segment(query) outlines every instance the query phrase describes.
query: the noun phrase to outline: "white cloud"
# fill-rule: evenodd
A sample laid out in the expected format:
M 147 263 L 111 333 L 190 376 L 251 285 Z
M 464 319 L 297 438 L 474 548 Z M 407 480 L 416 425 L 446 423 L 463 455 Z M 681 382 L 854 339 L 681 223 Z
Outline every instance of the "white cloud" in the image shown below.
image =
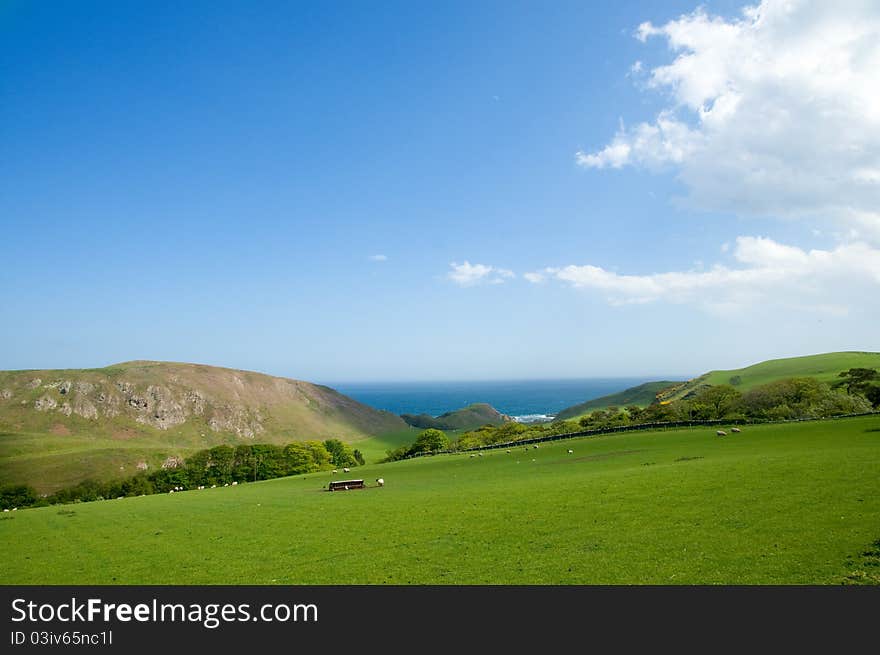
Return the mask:
M 675 56 L 672 62 L 650 68 L 637 61 L 647 76 L 647 89 L 666 93 L 670 104 L 653 120 L 619 130 L 608 145 L 593 152 L 577 152 L 576 161 L 584 167 L 615 168 L 631 165 L 653 169 L 673 167 L 688 190 L 688 203 L 698 208 L 783 218 L 827 218 L 840 222 L 854 237 L 880 243 L 880 116 L 880 3 L 870 0 L 767 0 L 744 9 L 740 18 L 726 19 L 709 15 L 702 8 L 659 26 L 643 22 L 634 35 L 643 42 L 650 38 L 664 38 Z
M 546 278 L 544 274 L 537 272 L 531 272 L 523 274 L 524 279 L 531 283 L 535 284 L 539 284 L 544 282 Z
M 510 270 L 482 264 L 471 264 L 467 261 L 462 262 L 464 263 L 459 264 L 455 262 L 450 263 L 451 271 L 448 272 L 447 277 L 452 281 L 462 287 L 471 286 L 484 283 L 491 284 L 501 284 L 507 280 L 515 277 L 515 273 Z
M 387 256 L 383 254 L 376 254 L 368 256 L 368 260 L 370 261 L 377 262 L 383 262 L 388 260 Z
M 610 303 L 617 305 L 662 301 L 697 304 L 711 310 L 727 311 L 772 305 L 777 307 L 842 314 L 847 313 L 855 303 L 868 303 L 880 293 L 880 250 L 862 242 L 843 244 L 832 250 L 804 250 L 761 237 L 738 237 L 733 252 L 734 259 L 741 265 L 737 269 L 717 264 L 709 270 L 658 273 L 647 275 L 623 275 L 590 265 L 572 265 L 561 268 L 548 268 L 541 272 L 525 275 L 548 276 L 577 288 L 590 289 L 603 292 Z

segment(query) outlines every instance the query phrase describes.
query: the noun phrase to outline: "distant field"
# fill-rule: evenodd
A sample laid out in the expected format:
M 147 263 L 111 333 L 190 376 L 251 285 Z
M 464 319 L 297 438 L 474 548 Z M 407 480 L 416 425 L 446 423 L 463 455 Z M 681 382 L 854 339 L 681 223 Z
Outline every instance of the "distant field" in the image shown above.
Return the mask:
M 680 398 L 703 385 L 731 384 L 741 391 L 780 379 L 794 377 L 813 377 L 823 382 L 829 383 L 839 380 L 838 373 L 853 368 L 873 368 L 880 369 L 880 353 L 872 352 L 839 352 L 799 357 L 771 360 L 739 369 L 711 371 L 677 388 L 674 393 L 664 396 L 663 400 L 672 400 Z
M 543 444 L 537 449 L 486 452 L 485 456 L 445 455 L 353 469 L 370 484 L 366 490 L 328 493 L 322 489 L 332 476 L 323 473 L 202 491 L 23 510 L 0 515 L 0 546 L 4 555 L 4 584 L 839 584 L 848 576 L 877 575 L 862 557 L 880 537 L 880 417 L 874 417 L 745 427 L 741 434 L 718 439 L 711 428 L 627 433 Z M 376 488 L 374 478 L 382 476 L 387 485 Z

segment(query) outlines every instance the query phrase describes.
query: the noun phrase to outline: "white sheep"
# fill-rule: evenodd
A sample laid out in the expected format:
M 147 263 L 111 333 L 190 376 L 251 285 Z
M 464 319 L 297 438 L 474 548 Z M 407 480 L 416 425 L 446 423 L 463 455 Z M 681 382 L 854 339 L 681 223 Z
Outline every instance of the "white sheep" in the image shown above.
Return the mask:
M 237 486 L 238 484 L 238 482 L 236 481 L 231 482 L 232 486 Z
M 384 486 L 384 479 L 382 478 L 378 478 L 377 480 L 376 478 L 377 485 L 380 487 Z
M 533 444 L 533 449 L 538 449 L 538 445 L 536 443 L 534 446 Z
M 479 458 L 480 457 L 483 457 L 483 453 L 481 452 L 482 453 L 478 453 Z
M 344 467 L 343 470 L 343 472 L 347 473 L 350 472 L 350 468 L 346 467 Z
M 731 432 L 738 433 L 742 432 L 741 431 L 741 429 L 736 427 L 732 427 L 734 428 L 731 428 Z
M 211 489 L 215 489 L 217 485 L 215 484 L 213 485 L 211 485 Z
M 335 469 L 331 471 L 331 474 L 338 474 L 338 470 L 336 469 Z
M 4 512 L 8 512 L 11 511 L 7 508 L 4 508 L 3 511 Z
M 568 449 L 567 452 L 569 454 L 573 454 L 573 450 L 572 449 Z
M 470 454 L 469 456 L 470 458 L 474 458 L 477 456 L 474 454 Z
M 230 485 L 228 483 L 223 483 L 225 484 L 222 486 L 227 487 Z
M 716 433 L 717 436 L 727 436 L 727 434 L 725 431 L 721 430 L 717 430 Z
M 506 453 L 510 454 L 512 452 L 510 451 L 512 450 L 508 449 L 507 448 Z

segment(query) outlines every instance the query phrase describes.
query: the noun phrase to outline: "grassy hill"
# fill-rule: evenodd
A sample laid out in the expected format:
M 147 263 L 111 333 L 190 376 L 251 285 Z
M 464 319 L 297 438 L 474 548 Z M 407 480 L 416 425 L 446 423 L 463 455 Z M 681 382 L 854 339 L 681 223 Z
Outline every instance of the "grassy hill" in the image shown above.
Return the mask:
M 670 401 L 684 398 L 705 386 L 731 384 L 741 391 L 777 380 L 794 377 L 813 377 L 823 382 L 829 383 L 839 380 L 838 373 L 853 368 L 873 368 L 880 369 L 880 352 L 836 352 L 805 356 L 770 360 L 739 369 L 711 371 L 666 391 L 660 395 L 660 401 Z
M 337 438 L 352 442 L 387 433 L 400 433 L 410 430 L 400 418 L 388 412 L 380 412 L 324 386 L 257 373 L 194 364 L 136 361 L 99 369 L 0 371 L 0 482 L 29 483 L 45 493 L 90 477 L 104 479 L 131 475 L 141 467 L 154 468 L 171 456 L 184 456 L 196 450 L 220 444 L 253 443 L 286 443 L 295 440 Z
M 0 539 L 6 584 L 637 584 L 838 584 L 844 581 L 879 581 L 875 543 L 880 537 L 880 415 L 860 418 L 744 427 L 741 434 L 718 439 L 713 428 L 634 432 L 542 444 L 539 448 L 486 451 L 483 456 L 443 455 L 357 468 L 358 476 L 370 482 L 364 491 L 324 492 L 330 472 L 198 491 L 30 509 L 0 514 Z M 372 481 L 379 476 L 386 481 L 381 489 Z
M 470 430 L 486 425 L 500 425 L 512 419 L 508 416 L 502 414 L 490 405 L 486 403 L 475 403 L 461 409 L 445 413 L 435 418 L 427 414 L 414 415 L 406 414 L 400 416 L 407 424 L 420 429 L 434 428 L 442 430 Z
M 645 383 L 620 392 L 600 397 L 565 409 L 557 414 L 556 419 L 560 420 L 573 418 L 587 414 L 598 409 L 603 409 L 611 406 L 624 407 L 628 405 L 636 405 L 640 407 L 644 407 L 656 401 L 657 394 L 665 389 L 683 383 L 672 381 L 659 381 Z

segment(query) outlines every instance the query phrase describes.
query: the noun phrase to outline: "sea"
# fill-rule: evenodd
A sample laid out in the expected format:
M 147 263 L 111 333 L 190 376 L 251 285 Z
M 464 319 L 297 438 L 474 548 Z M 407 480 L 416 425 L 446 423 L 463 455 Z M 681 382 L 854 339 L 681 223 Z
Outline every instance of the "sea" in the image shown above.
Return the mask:
M 340 392 L 376 409 L 386 410 L 395 414 L 427 414 L 435 417 L 479 402 L 488 403 L 500 412 L 524 423 L 551 420 L 559 412 L 568 407 L 656 379 L 628 377 L 624 378 L 600 378 L 495 381 L 387 382 L 331 383 L 327 384 Z

